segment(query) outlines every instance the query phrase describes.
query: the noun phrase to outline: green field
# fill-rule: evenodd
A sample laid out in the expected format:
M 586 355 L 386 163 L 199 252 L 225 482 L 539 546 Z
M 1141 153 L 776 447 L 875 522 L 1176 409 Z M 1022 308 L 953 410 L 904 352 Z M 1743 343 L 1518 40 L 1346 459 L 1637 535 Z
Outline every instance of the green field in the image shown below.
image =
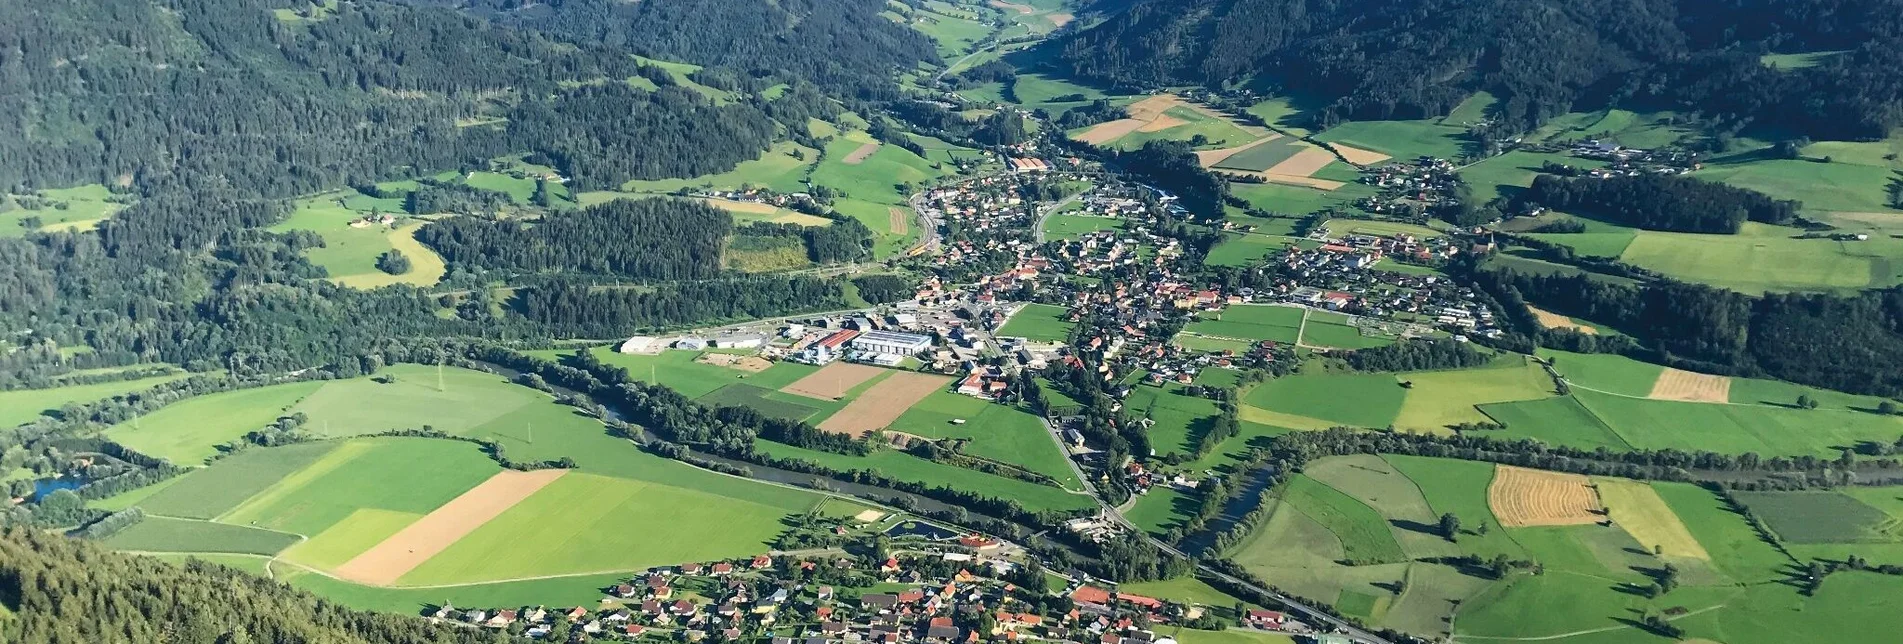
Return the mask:
M 1307 309 L 1298 307 L 1269 305 L 1233 305 L 1219 312 L 1206 312 L 1199 315 L 1197 320 L 1185 326 L 1185 331 L 1202 335 L 1253 341 L 1268 340 L 1291 345 L 1297 341 Z
M 1390 374 L 1356 374 L 1352 375 L 1294 375 L 1270 380 L 1259 385 L 1245 394 L 1244 400 L 1247 404 L 1271 411 L 1320 420 L 1330 423 L 1367 428 L 1383 428 L 1393 423 L 1402 408 L 1406 394 Z
M 1239 146 L 1257 140 L 1258 136 L 1242 129 L 1227 119 L 1211 116 L 1191 107 L 1179 105 L 1165 110 L 1164 116 L 1181 123 L 1161 130 L 1131 132 L 1111 142 L 1109 146 L 1122 150 L 1136 150 L 1151 141 L 1161 140 L 1193 142 L 1199 136 L 1205 141 L 1197 147 L 1201 149 L 1215 149 Z
M 1834 458 L 1842 447 L 1855 445 L 1864 440 L 1887 444 L 1903 433 L 1903 418 L 1846 410 L 1807 410 L 1776 406 L 1696 403 L 1636 399 L 1578 390 L 1573 394 L 1589 410 L 1629 444 L 1638 449 L 1660 449 L 1705 450 L 1736 454 L 1752 451 L 1763 456 L 1786 456 L 1809 455 Z
M 1231 233 L 1223 235 L 1224 239 L 1209 251 L 1203 262 L 1208 265 L 1236 267 L 1251 266 L 1261 263 L 1266 257 L 1294 243 L 1296 238 L 1252 234 Z
M 1386 154 L 1398 161 L 1409 162 L 1421 156 L 1454 159 L 1463 155 L 1468 144 L 1465 128 L 1443 125 L 1430 121 L 1352 121 L 1331 128 L 1315 136 L 1317 140 L 1346 145 Z
M 218 453 L 218 447 L 277 420 L 301 400 L 326 384 L 315 380 L 217 393 L 189 398 L 166 406 L 152 413 L 116 425 L 106 432 L 106 437 L 141 452 L 183 465 L 195 465 Z
M 1378 511 L 1355 498 L 1307 476 L 1297 476 L 1292 478 L 1281 491 L 1283 504 L 1301 511 L 1341 539 L 1344 560 L 1366 564 L 1393 563 L 1407 560 L 1407 556 L 1398 542 L 1388 522 Z
M 1219 168 L 1256 172 L 1265 171 L 1305 150 L 1314 147 L 1297 139 L 1283 137 L 1272 141 L 1256 145 L 1226 158 L 1213 167 Z
M 1489 436 L 1501 438 L 1532 438 L 1551 445 L 1591 450 L 1602 447 L 1625 452 L 1634 448 L 1571 395 L 1540 400 L 1483 405 L 1478 409 L 1494 422 L 1507 426 L 1504 430 L 1489 432 Z
M 406 575 L 399 583 L 410 585 L 457 583 L 544 575 L 643 569 L 650 566 L 758 554 L 769 550 L 768 543 L 784 529 L 780 520 L 791 514 L 805 512 L 818 498 L 801 492 L 792 503 L 775 504 L 770 500 L 747 501 L 682 487 L 571 472 L 468 535 Z
M 1293 216 L 1307 215 L 1334 207 L 1347 207 L 1359 198 L 1372 195 L 1375 188 L 1365 184 L 1353 183 L 1353 178 L 1345 178 L 1350 183 L 1332 191 L 1324 191 L 1316 188 L 1269 183 L 1235 183 L 1231 185 L 1231 193 L 1247 202 L 1252 206 L 1267 212 Z M 1273 234 L 1288 234 L 1291 230 L 1258 230 L 1257 232 Z M 1231 220 L 1247 223 L 1247 219 L 1231 216 Z
M 1312 318 L 1303 328 L 1301 342 L 1303 346 L 1346 349 L 1359 349 L 1386 346 L 1393 343 L 1394 339 L 1390 337 L 1364 335 L 1360 328 L 1344 323 L 1320 321 Z
M 1043 423 L 1036 415 L 1018 408 L 940 389 L 928 395 L 908 409 L 890 425 L 890 430 L 937 439 L 952 438 L 967 439 L 962 451 L 970 455 L 1016 465 L 1050 477 L 1062 485 L 1075 489 L 1082 487 L 1067 461 L 1068 457 L 1050 436 Z M 963 419 L 962 425 L 952 422 Z
M 1474 197 L 1481 202 L 1488 202 L 1500 196 L 1510 197 L 1530 186 L 1544 163 L 1550 162 L 1580 168 L 1604 167 L 1604 162 L 1574 157 L 1568 154 L 1519 151 L 1511 151 L 1501 155 L 1490 157 L 1461 169 L 1458 173 L 1472 188 Z
M 355 191 L 339 191 L 299 200 L 288 218 L 268 229 L 274 232 L 301 230 L 315 232 L 324 239 L 324 247 L 306 250 L 305 256 L 312 263 L 324 268 L 333 280 L 355 287 L 367 288 L 396 283 L 407 283 L 422 286 L 434 285 L 444 273 L 443 260 L 431 250 L 414 240 L 414 232 L 421 224 L 400 222 L 392 228 L 376 224 L 353 228 L 349 223 L 371 214 L 372 209 L 381 210 L 382 202 L 366 203 L 350 200 L 363 196 Z M 412 270 L 401 275 L 390 275 L 375 267 L 378 256 L 394 249 L 400 250 L 412 260 Z M 352 204 L 371 207 L 364 210 L 351 209 Z
M 1409 559 L 1454 555 L 1459 554 L 1459 549 L 1431 531 L 1438 521 L 1438 514 L 1432 511 L 1419 485 L 1378 455 L 1353 455 L 1319 460 L 1304 469 L 1303 474 L 1373 509 L 1383 518 L 1382 524 Z
M 1084 509 L 1093 505 L 1087 496 L 1072 494 L 1060 488 L 996 476 L 965 468 L 937 463 L 894 450 L 879 450 L 867 456 L 852 456 L 806 449 L 761 440 L 757 445 L 758 451 L 779 458 L 796 458 L 815 462 L 830 468 L 842 470 L 869 470 L 894 479 L 948 487 L 1016 501 L 1031 511 Z
M 1607 109 L 1593 112 L 1575 112 L 1552 118 L 1526 138 L 1532 141 L 1563 141 L 1592 138 L 1614 141 L 1624 146 L 1642 148 L 1657 148 L 1672 144 L 1693 133 L 1691 129 L 1672 123 L 1677 116 L 1670 112 L 1638 113 L 1620 109 Z
M 1155 486 L 1137 499 L 1123 515 L 1138 528 L 1162 539 L 1169 530 L 1182 524 L 1188 517 L 1193 516 L 1199 503 L 1198 498 L 1170 486 Z
M 408 615 L 418 615 L 445 602 L 458 606 L 518 606 L 533 605 L 560 606 L 597 605 L 603 594 L 600 589 L 628 581 L 627 574 L 587 575 L 423 589 L 388 588 L 364 586 L 338 580 L 285 565 L 275 565 L 275 577 L 290 584 L 352 608 Z
M 1308 128 L 1312 123 L 1313 113 L 1321 107 L 1318 102 L 1300 97 L 1275 97 L 1257 103 L 1244 110 L 1259 117 L 1276 128 L 1297 137 L 1305 136 L 1311 133 Z
M 1537 400 L 1555 395 L 1552 381 L 1540 366 L 1528 360 L 1519 365 L 1448 371 L 1397 373 L 1397 379 L 1411 384 L 1399 414 L 1394 423 L 1398 429 L 1424 431 L 1443 431 L 1454 424 L 1486 422 L 1488 418 L 1476 406 L 1494 403 Z
M 779 400 L 772 397 L 774 390 L 766 389 L 754 385 L 742 383 L 731 383 L 696 400 L 703 404 L 717 406 L 742 406 L 752 408 L 767 416 L 790 420 L 804 420 L 814 415 L 818 410 L 811 406 L 786 400 Z
M 74 385 L 41 389 L 27 389 L 0 391 L 0 427 L 11 427 L 33 421 L 47 411 L 55 411 L 68 403 L 88 403 L 127 393 L 144 390 L 160 384 L 188 377 L 188 373 L 181 372 L 174 374 L 133 380 L 82 385 Z
M 1236 598 L 1217 589 L 1205 582 L 1192 576 L 1187 576 L 1167 580 L 1124 583 L 1117 588 L 1122 592 L 1175 601 L 1194 603 L 1223 608 L 1228 608 L 1239 602 Z
M 297 535 L 250 527 L 229 525 L 204 521 L 153 516 L 148 516 L 142 521 L 111 536 L 103 543 L 113 548 L 132 551 L 163 552 L 239 553 L 269 555 L 278 553 L 300 540 Z
M 1497 98 L 1491 93 L 1484 91 L 1479 91 L 1465 99 L 1445 116 L 1441 120 L 1442 124 L 1461 127 L 1467 127 L 1478 124 L 1488 119 L 1488 114 L 1497 102 Z
M 1170 384 L 1163 387 L 1142 386 L 1134 389 L 1125 401 L 1125 406 L 1132 417 L 1152 419 L 1155 424 L 1150 427 L 1149 434 L 1153 449 L 1160 454 L 1192 452 L 1204 434 L 1212 428 L 1221 411 L 1216 402 L 1206 398 L 1183 395 L 1181 385 Z
M 759 158 L 740 163 L 731 171 L 685 179 L 641 180 L 631 181 L 621 186 L 623 192 L 583 193 L 578 196 L 583 206 L 606 201 L 626 193 L 670 193 L 680 189 L 705 187 L 717 190 L 734 190 L 750 185 L 788 193 L 804 191 L 801 181 L 817 157 L 819 151 L 788 141 L 778 142 Z M 805 159 L 795 158 L 794 152 L 799 153 Z
M 1645 397 L 1650 394 L 1664 367 L 1615 354 L 1581 354 L 1549 349 L 1540 349 L 1537 356 L 1551 361 L 1554 368 L 1573 386 L 1627 396 Z
M 1903 240 L 1874 236 L 1866 241 L 1838 241 L 1825 238 L 1799 239 L 1797 229 L 1748 223 L 1735 235 L 1718 235 L 1641 231 L 1620 256 L 1621 260 L 1688 281 L 1704 283 L 1752 294 L 1774 291 L 1837 290 L 1887 287 L 1903 281 Z
M 1079 238 L 1086 234 L 1104 231 L 1114 231 L 1122 229 L 1125 221 L 1120 218 L 1084 215 L 1053 214 L 1044 221 L 1043 230 L 1048 239 L 1065 240 Z
M 996 331 L 998 336 L 1022 337 L 1039 342 L 1062 342 L 1068 340 L 1075 323 L 1066 320 L 1070 311 L 1067 307 L 1045 304 L 1030 304 L 1012 314 L 1004 325 Z
M 1529 222 L 1529 228 L 1549 222 L 1563 220 L 1577 221 L 1584 226 L 1584 231 L 1577 233 L 1528 233 L 1531 238 L 1572 247 L 1576 254 L 1593 257 L 1617 258 L 1622 256 L 1641 232 L 1637 229 L 1604 222 L 1589 218 L 1558 213 L 1548 213 Z
M 641 381 L 655 381 L 691 398 L 698 398 L 733 383 L 740 382 L 767 389 L 779 389 L 818 369 L 814 367 L 788 362 L 779 362 L 765 371 L 750 374 L 736 369 L 696 362 L 701 352 L 668 350 L 658 354 L 620 354 L 608 346 L 589 349 L 602 363 L 627 369 L 633 379 Z M 529 353 L 549 360 L 560 360 L 562 356 L 573 355 L 574 351 L 538 351 Z
M 1836 161 L 1831 162 L 1805 159 L 1757 159 L 1740 162 L 1716 160 L 1691 176 L 1760 191 L 1777 198 L 1799 200 L 1806 211 L 1896 212 L 1888 207 L 1885 189 L 1893 175 L 1891 168 Z
M 1214 631 L 1185 628 L 1177 628 L 1170 630 L 1159 630 L 1159 635 L 1170 637 L 1182 644 L 1295 644 L 1295 639 L 1288 635 L 1258 631 L 1237 629 Z
M 36 197 L 48 203 L 36 208 L 22 208 L 13 196 L 0 192 L 0 238 L 23 236 L 30 231 L 43 231 L 47 232 L 71 230 L 89 231 L 126 205 L 109 200 L 114 195 L 102 184 L 89 184 L 70 188 L 37 190 Z M 39 225 L 32 228 L 27 227 L 28 218 L 37 218 Z
M 182 475 L 179 480 L 137 504 L 148 514 L 209 520 L 226 512 L 290 474 L 318 460 L 335 447 L 335 443 L 317 442 L 267 449 L 248 449 L 220 460 L 212 466 Z
M 1891 516 L 1849 495 L 1837 492 L 1738 492 L 1736 497 L 1784 541 L 1803 544 L 1893 541 L 1893 536 L 1879 531 L 1894 520 Z

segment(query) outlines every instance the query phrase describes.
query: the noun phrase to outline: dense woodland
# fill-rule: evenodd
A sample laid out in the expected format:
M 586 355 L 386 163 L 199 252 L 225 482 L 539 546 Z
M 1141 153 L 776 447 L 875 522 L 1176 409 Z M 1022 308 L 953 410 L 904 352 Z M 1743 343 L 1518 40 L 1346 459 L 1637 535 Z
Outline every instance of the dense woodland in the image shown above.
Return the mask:
M 0 533 L 0 641 L 54 644 L 87 644 L 103 642 L 280 642 L 388 644 L 504 642 L 510 638 L 495 631 L 434 625 L 411 617 L 355 611 L 269 579 L 201 561 L 177 566 L 151 558 L 113 553 L 90 543 L 24 528 L 9 528 Z
M 1903 46 L 1903 1 L 1885 0 L 1382 0 L 1348 3 L 1314 3 L 1301 0 L 1138 0 L 1101 23 L 1045 44 L 1036 58 L 1077 77 L 1126 86 L 1245 83 L 1267 90 L 1284 89 L 1323 100 L 1322 125 L 1341 119 L 1406 119 L 1443 115 L 1474 91 L 1488 90 L 1501 99 L 1496 115 L 1508 131 L 1518 131 L 1570 110 L 1609 104 L 1685 110 L 1741 122 L 1759 122 L 1821 138 L 1879 138 L 1903 121 Z M 1852 50 L 1807 70 L 1774 69 L 1759 63 L 1761 53 Z
M 432 223 L 418 231 L 416 239 L 436 250 L 446 261 L 521 273 L 555 272 L 609 275 L 648 280 L 681 280 L 706 279 L 718 276 L 724 243 L 735 228 L 730 214 L 698 201 L 657 198 L 637 200 L 617 200 L 548 218 L 531 225 L 520 220 L 459 217 Z
M 1589 215 L 1624 225 L 1649 230 L 1734 234 L 1745 220 L 1784 225 L 1795 219 L 1800 206 L 1799 202 L 1775 199 L 1756 191 L 1682 176 L 1647 174 L 1606 178 L 1567 178 L 1551 175 L 1538 175 L 1528 190 L 1516 196 L 1520 212 L 1535 204 L 1560 211 Z

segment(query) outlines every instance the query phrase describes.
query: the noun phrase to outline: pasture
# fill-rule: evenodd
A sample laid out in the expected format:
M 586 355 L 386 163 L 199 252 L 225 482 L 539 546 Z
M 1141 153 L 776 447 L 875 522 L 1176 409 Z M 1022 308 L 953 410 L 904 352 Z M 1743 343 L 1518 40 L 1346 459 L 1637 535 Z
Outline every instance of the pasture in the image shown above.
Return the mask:
M 1811 455 L 1833 458 L 1843 446 L 1856 446 L 1860 441 L 1891 442 L 1903 431 L 1903 418 L 1849 410 L 1807 410 L 1778 406 L 1696 403 L 1635 399 L 1579 390 L 1572 395 L 1631 446 L 1641 449 L 1709 450 L 1730 453 L 1754 452 L 1764 456 Z
M 1394 563 L 1408 560 L 1386 519 L 1377 511 L 1359 500 L 1307 476 L 1294 476 L 1281 490 L 1281 502 L 1288 507 L 1298 509 L 1341 539 L 1344 560 L 1364 564 Z
M 1199 503 L 1197 498 L 1170 486 L 1162 485 L 1152 488 L 1137 498 L 1124 515 L 1132 524 L 1145 532 L 1163 539 L 1169 530 L 1182 524 L 1188 517 L 1193 516 Z
M 1062 342 L 1068 340 L 1075 323 L 1068 320 L 1069 311 L 1068 307 L 1046 304 L 1029 304 L 1010 315 L 1005 324 L 997 330 L 996 335 L 1011 337 L 1023 337 L 1036 342 Z
M 1230 169 L 1248 172 L 1260 172 L 1267 171 L 1303 151 L 1316 148 L 1293 138 L 1279 137 L 1266 142 L 1254 145 L 1228 156 L 1215 164 L 1205 164 L 1220 169 Z
M 1394 425 L 1399 430 L 1439 432 L 1457 424 L 1486 422 L 1490 419 L 1479 410 L 1480 405 L 1508 402 L 1537 400 L 1555 395 L 1553 382 L 1541 367 L 1523 359 L 1518 365 L 1447 371 L 1401 373 L 1395 376 L 1399 381 L 1411 384 Z
M 1349 183 L 1334 190 L 1323 190 L 1313 187 L 1267 183 L 1238 183 L 1231 184 L 1231 194 L 1248 202 L 1252 206 L 1267 212 L 1291 216 L 1306 215 L 1337 207 L 1346 207 L 1359 198 L 1372 195 L 1374 188 L 1365 184 Z M 1271 234 L 1286 234 L 1292 230 L 1260 230 L 1256 231 Z M 1241 222 L 1250 221 L 1233 215 L 1229 218 Z
M 1183 330 L 1202 335 L 1252 341 L 1272 341 L 1291 345 L 1297 341 L 1307 309 L 1299 307 L 1272 305 L 1232 305 L 1220 311 L 1199 313 L 1197 320 L 1185 326 Z
M 1562 153 L 1546 153 L 1515 150 L 1485 159 L 1461 169 L 1456 173 L 1471 186 L 1474 198 L 1484 203 L 1499 197 L 1511 197 L 1530 186 L 1544 164 L 1549 162 L 1580 168 L 1595 168 L 1605 166 L 1603 162 L 1575 157 Z
M 305 397 L 320 389 L 325 383 L 317 380 L 222 392 L 189 398 L 171 404 L 151 413 L 121 423 L 107 430 L 105 437 L 138 451 L 182 465 L 197 465 L 219 452 L 216 446 L 227 443 L 277 420 Z
M 1894 520 L 1890 515 L 1847 494 L 1833 491 L 1807 491 L 1803 492 L 1737 492 L 1736 497 L 1784 541 L 1801 544 L 1847 543 L 1893 541 L 1891 537 L 1879 531 Z
M 1753 295 L 1770 292 L 1879 288 L 1897 284 L 1903 264 L 1903 241 L 1877 235 L 1866 241 L 1839 241 L 1826 238 L 1800 238 L 1796 229 L 1747 222 L 1738 235 L 1717 235 L 1640 231 L 1619 259 L 1680 279 L 1722 287 Z
M 1491 431 L 1488 435 L 1503 438 L 1533 438 L 1551 445 L 1591 450 L 1602 447 L 1614 450 L 1630 450 L 1634 447 L 1622 438 L 1573 396 L 1562 396 L 1530 401 L 1482 405 L 1477 408 L 1492 421 L 1507 426 L 1502 430 Z
M 1285 634 L 1239 629 L 1233 629 L 1214 631 L 1178 627 L 1171 630 L 1161 630 L 1158 635 L 1169 637 L 1182 644 L 1295 644 L 1295 639 Z M 1212 601 L 1213 605 L 1226 606 L 1228 605 Z M 1125 592 L 1134 592 L 1121 589 Z
M 113 535 L 104 541 L 104 545 L 121 550 L 148 552 L 193 552 L 274 555 L 300 540 L 297 535 L 249 527 L 222 524 L 205 521 L 157 516 L 149 516 L 139 522 Z
M 1162 387 L 1142 386 L 1134 388 L 1124 403 L 1131 417 L 1155 421 L 1149 430 L 1151 446 L 1160 454 L 1176 452 L 1187 454 L 1193 452 L 1201 437 L 1211 429 L 1220 413 L 1217 403 L 1209 399 L 1184 395 L 1182 385 L 1168 384 Z
M 1626 396 L 1645 397 L 1650 395 L 1665 367 L 1614 354 L 1581 354 L 1541 348 L 1536 355 L 1551 362 L 1553 366 L 1572 386 Z
M 686 396 L 694 398 L 706 395 L 729 384 L 740 382 L 764 388 L 777 389 L 784 387 L 818 370 L 812 366 L 789 362 L 779 362 L 762 372 L 754 373 L 698 362 L 699 352 L 670 350 L 655 354 L 620 354 L 610 347 L 588 348 L 602 363 L 626 369 L 634 380 L 664 385 Z M 573 351 L 530 352 L 548 359 L 559 359 Z
M 1649 550 L 1656 549 L 1667 556 L 1707 560 L 1712 558 L 1704 547 L 1660 496 L 1654 487 L 1644 482 L 1595 476 L 1593 483 L 1610 519 L 1624 529 Z
M 40 201 L 30 208 L 19 202 L 17 196 L 0 192 L 0 238 L 22 236 L 31 231 L 49 232 L 71 230 L 89 231 L 93 229 L 102 221 L 127 206 L 122 201 L 130 201 L 129 197 L 115 197 L 103 184 L 89 184 L 70 188 L 40 189 L 29 195 Z M 39 225 L 29 228 L 29 218 L 37 220 Z
M 1383 428 L 1393 423 L 1403 406 L 1406 393 L 1390 375 L 1376 374 L 1354 374 L 1350 375 L 1297 375 L 1273 379 L 1258 385 L 1244 395 L 1244 402 L 1259 408 L 1341 425 L 1369 428 Z
M 1386 346 L 1394 342 L 1393 337 L 1364 334 L 1361 328 L 1340 322 L 1319 321 L 1311 318 L 1303 327 L 1300 344 L 1307 347 L 1341 349 L 1351 350 Z
M 962 451 L 969 455 L 1015 465 L 1049 477 L 1067 487 L 1080 488 L 1081 484 L 1067 462 L 1067 456 L 1050 437 L 1042 421 L 1034 414 L 1022 409 L 952 392 L 943 386 L 908 407 L 889 426 L 889 430 L 934 439 L 961 439 L 965 441 Z
M 1430 121 L 1352 121 L 1341 124 L 1315 135 L 1315 139 L 1373 151 L 1399 160 L 1410 161 L 1422 156 L 1455 159 L 1466 153 L 1469 145 L 1465 128 L 1443 125 Z
M 350 225 L 380 209 L 381 203 L 371 204 L 368 211 L 350 208 L 350 197 L 362 196 L 354 191 L 338 191 L 297 201 L 289 218 L 268 228 L 274 232 L 302 230 L 316 233 L 326 241 L 324 247 L 305 250 L 305 256 L 311 263 L 323 267 L 333 281 L 354 287 L 369 288 L 388 284 L 407 283 L 423 286 L 434 284 L 444 273 L 444 262 L 435 252 L 415 241 L 413 232 L 423 224 L 401 220 L 390 226 L 374 223 L 358 227 Z M 401 275 L 390 275 L 375 267 L 378 256 L 393 249 L 399 249 L 412 260 L 412 270 Z
M 623 192 L 656 194 L 670 193 L 680 189 L 707 186 L 717 190 L 734 190 L 748 184 L 765 187 L 778 192 L 790 193 L 805 190 L 801 181 L 818 156 L 819 151 L 801 146 L 790 141 L 780 141 L 756 159 L 742 162 L 729 172 L 684 179 L 637 180 L 621 185 Z M 582 205 L 604 201 L 617 193 L 585 193 L 579 195 Z
M 751 408 L 767 416 L 796 421 L 808 419 L 819 411 L 816 407 L 772 397 L 774 391 L 753 385 L 741 383 L 731 383 L 696 400 L 702 404 L 714 406 L 737 406 Z
M 318 460 L 335 447 L 335 443 L 313 442 L 268 449 L 248 449 L 220 460 L 212 466 L 190 472 L 138 504 L 147 514 L 208 520 L 221 515 L 290 474 Z
M 1891 168 L 1836 161 L 1830 162 L 1808 159 L 1755 159 L 1732 163 L 1719 158 L 1691 176 L 1759 191 L 1780 199 L 1794 199 L 1802 202 L 1805 211 L 1878 212 L 1890 211 L 1884 190 L 1893 174 Z
M 1271 254 L 1294 243 L 1296 238 L 1254 234 L 1230 233 L 1223 235 L 1224 239 L 1209 251 L 1204 260 L 1206 265 L 1235 267 L 1252 266 L 1260 263 Z
M 187 377 L 188 373 L 180 372 L 174 374 L 122 381 L 80 385 L 70 385 L 39 389 L 21 389 L 0 391 L 0 427 L 8 428 L 33 421 L 45 412 L 54 411 L 69 403 L 88 403 L 151 388 L 157 385 Z
M 1352 455 L 1317 460 L 1302 471 L 1307 476 L 1357 500 L 1379 513 L 1392 536 L 1409 559 L 1459 554 L 1458 548 L 1433 532 L 1440 516 L 1433 512 L 1417 484 L 1387 461 L 1376 455 Z

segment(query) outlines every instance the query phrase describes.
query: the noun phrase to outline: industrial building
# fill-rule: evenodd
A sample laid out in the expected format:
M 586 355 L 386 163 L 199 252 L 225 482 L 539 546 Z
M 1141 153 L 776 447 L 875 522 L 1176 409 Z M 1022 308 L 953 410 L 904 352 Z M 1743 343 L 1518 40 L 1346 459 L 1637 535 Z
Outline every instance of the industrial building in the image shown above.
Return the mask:
M 853 340 L 853 348 L 875 354 L 914 355 L 930 347 L 933 343 L 931 336 L 909 333 L 873 330 L 862 333 Z
M 630 354 L 653 353 L 659 350 L 664 344 L 657 338 L 649 336 L 633 336 L 622 343 L 618 348 L 618 352 L 624 354 Z

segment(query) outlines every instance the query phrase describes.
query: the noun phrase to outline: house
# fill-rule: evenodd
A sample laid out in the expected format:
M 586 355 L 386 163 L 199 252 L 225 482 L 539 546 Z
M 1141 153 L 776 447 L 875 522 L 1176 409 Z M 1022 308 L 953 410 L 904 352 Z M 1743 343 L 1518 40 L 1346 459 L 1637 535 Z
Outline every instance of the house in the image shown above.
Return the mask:
M 1160 609 L 1163 604 L 1160 600 L 1150 597 L 1126 593 L 1118 593 L 1116 596 L 1119 601 L 1153 610 Z
M 631 598 L 635 596 L 636 591 L 635 587 L 629 584 L 619 584 L 614 589 L 614 594 L 619 597 L 626 598 Z
M 1091 586 L 1081 586 L 1072 593 L 1072 599 L 1079 603 L 1102 605 L 1107 605 L 1110 601 L 1111 594 L 1105 590 Z
M 817 600 L 823 602 L 829 601 L 833 600 L 834 590 L 832 586 L 820 586 L 816 592 Z
M 1251 627 L 1266 629 L 1278 629 L 1286 624 L 1286 615 L 1277 611 L 1258 609 L 1252 609 L 1247 612 L 1246 621 Z
M 724 576 L 732 573 L 735 567 L 730 563 L 722 562 L 711 565 L 711 574 L 715 576 Z
M 484 626 L 491 628 L 505 628 L 516 621 L 518 615 L 516 610 L 504 609 L 497 611 L 492 617 L 484 622 Z
M 624 634 L 631 639 L 640 637 L 645 631 L 647 627 L 636 624 L 627 624 L 624 629 Z
M 685 575 L 700 575 L 702 572 L 702 565 L 698 563 L 688 563 L 680 566 L 681 573 Z
M 758 555 L 751 560 L 750 567 L 756 570 L 770 567 L 772 563 L 772 559 L 767 555 Z
M 860 596 L 860 606 L 864 609 L 870 611 L 881 611 L 893 608 L 900 602 L 896 595 L 883 593 L 870 593 Z

